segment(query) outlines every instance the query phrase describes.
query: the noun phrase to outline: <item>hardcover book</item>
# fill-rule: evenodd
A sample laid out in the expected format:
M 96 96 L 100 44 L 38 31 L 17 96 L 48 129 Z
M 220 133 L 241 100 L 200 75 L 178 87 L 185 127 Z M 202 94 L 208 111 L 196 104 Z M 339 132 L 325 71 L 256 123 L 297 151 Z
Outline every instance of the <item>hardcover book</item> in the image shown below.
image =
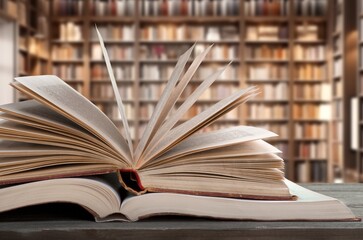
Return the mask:
M 34 100 L 25 101 L 0 106 L 0 139 L 0 182 L 3 186 L 0 190 L 0 212 L 25 206 L 50 202 L 73 202 L 82 205 L 93 214 L 98 221 L 117 220 L 133 221 L 150 216 L 164 214 L 178 214 L 230 219 L 277 220 L 357 220 L 350 210 L 338 200 L 312 192 L 286 180 L 283 173 L 284 161 L 276 155 L 280 151 L 263 140 L 277 135 L 267 130 L 248 126 L 239 126 L 208 132 L 198 132 L 258 93 L 255 87 L 240 90 L 221 100 L 185 122 L 178 122 L 203 93 L 224 72 L 223 68 L 207 77 L 200 84 L 179 107 L 174 110 L 175 104 L 211 48 L 207 49 L 195 57 L 190 66 L 186 68 L 194 46 L 180 56 L 140 140 L 134 145 L 124 107 L 102 37 L 96 28 L 123 125 L 121 131 L 92 103 L 56 76 L 36 76 L 16 78 L 12 86 Z M 126 199 L 121 199 L 118 193 L 120 186 L 130 193 Z

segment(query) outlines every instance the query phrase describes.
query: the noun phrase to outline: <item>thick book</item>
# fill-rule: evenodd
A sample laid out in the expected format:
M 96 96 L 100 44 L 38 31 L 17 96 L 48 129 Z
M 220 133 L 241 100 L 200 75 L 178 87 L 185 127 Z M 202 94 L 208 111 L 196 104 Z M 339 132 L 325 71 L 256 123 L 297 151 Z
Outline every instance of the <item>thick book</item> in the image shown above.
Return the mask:
M 87 178 L 64 178 L 47 180 L 28 183 L 7 187 L 0 189 L 0 212 L 36 204 L 41 204 L 53 202 L 65 202 L 80 205 L 93 215 L 98 222 L 113 221 L 137 221 L 148 217 L 164 215 L 193 216 L 207 218 L 235 220 L 274 221 L 348 221 L 358 220 L 346 206 L 338 200 L 309 190 L 287 180 L 284 181 L 297 199 L 293 201 L 286 200 L 274 201 L 212 197 L 173 193 L 150 193 L 137 196 L 129 194 L 120 194 L 118 178 L 113 174 Z
M 123 127 L 120 131 L 107 116 L 88 100 L 56 76 L 47 75 L 16 78 L 12 86 L 34 100 L 25 101 L 0 106 L 0 157 L 0 184 L 5 185 L 0 191 L 1 211 L 17 207 L 52 201 L 71 201 L 93 199 L 94 191 L 113 202 L 104 208 L 98 204 L 84 206 L 101 219 L 116 213 L 124 214 L 125 219 L 133 220 L 153 214 L 163 214 L 168 211 L 160 209 L 161 205 L 153 205 L 150 213 L 133 213 L 119 207 L 135 202 L 137 206 L 152 197 L 151 202 L 168 199 L 171 213 L 198 215 L 198 208 L 205 200 L 205 205 L 214 210 L 208 215 L 206 207 L 202 215 L 238 219 L 263 219 L 250 215 L 224 215 L 224 211 L 213 208 L 213 204 L 237 203 L 229 212 L 238 211 L 242 205 L 248 199 L 257 206 L 268 206 L 269 200 L 277 206 L 280 201 L 297 205 L 304 194 L 295 194 L 283 175 L 284 162 L 277 155 L 280 151 L 263 140 L 277 135 L 267 130 L 250 126 L 239 126 L 208 132 L 199 132 L 222 116 L 257 94 L 258 90 L 254 87 L 240 90 L 219 101 L 207 109 L 184 122 L 179 121 L 193 106 L 196 101 L 223 72 L 225 67 L 206 77 L 194 91 L 183 101 L 178 100 L 212 46 L 195 57 L 188 67 L 186 67 L 193 50 L 194 45 L 179 58 L 140 140 L 132 139 L 126 114 L 104 42 L 98 30 L 96 29 L 116 100 Z M 77 177 L 99 175 L 109 173 L 116 173 L 118 185 L 137 197 L 132 197 L 122 202 L 106 183 Z M 335 204 L 333 210 L 339 205 L 347 211 L 345 215 L 335 215 L 335 219 L 346 220 L 354 217 L 343 204 Z M 190 212 L 186 212 L 177 205 L 180 200 L 195 206 Z M 317 214 L 305 219 L 325 219 L 325 210 Z M 30 192 L 19 197 L 13 197 L 25 189 Z M 54 188 L 66 184 L 53 194 Z M 176 107 L 177 100 L 182 103 Z M 285 219 L 294 219 L 291 215 Z M 86 205 L 83 201 L 78 204 Z

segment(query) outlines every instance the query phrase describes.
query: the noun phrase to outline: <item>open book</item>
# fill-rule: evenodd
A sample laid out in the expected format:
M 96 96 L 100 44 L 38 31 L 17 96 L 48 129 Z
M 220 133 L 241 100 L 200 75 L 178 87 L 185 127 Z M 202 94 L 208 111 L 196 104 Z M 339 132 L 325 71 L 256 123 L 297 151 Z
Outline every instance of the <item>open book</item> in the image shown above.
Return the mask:
M 97 177 L 85 178 L 68 178 L 54 179 L 22 184 L 0 189 L 0 212 L 30 205 L 61 201 L 80 205 L 90 212 L 97 221 L 135 221 L 152 216 L 165 215 L 181 215 L 236 220 L 259 220 L 264 221 L 289 220 L 312 220 L 317 221 L 321 220 L 328 221 L 338 220 L 343 221 L 353 221 L 358 220 L 346 206 L 338 200 L 309 190 L 287 180 L 284 181 L 292 193 L 297 197 L 297 201 L 283 200 L 274 201 L 212 197 L 173 193 L 149 193 L 137 196 L 127 195 L 123 200 L 120 196 L 118 180 L 114 173 Z M 24 194 L 28 196 L 24 200 Z
M 181 94 L 208 53 L 211 47 L 195 57 L 190 66 L 186 67 L 194 46 L 189 49 L 180 57 L 140 140 L 134 145 L 122 102 L 108 56 L 102 38 L 97 31 L 122 121 L 123 127 L 121 131 L 96 106 L 56 76 L 37 76 L 16 78 L 12 86 L 34 100 L 0 106 L 0 152 L 0 184 L 20 184 L 0 189 L 1 210 L 46 201 L 75 201 L 96 213 L 95 215 L 102 218 L 110 214 L 120 212 L 131 220 L 154 214 L 159 210 L 161 214 L 169 211 L 182 214 L 190 214 L 175 204 L 185 201 L 196 204 L 193 211 L 193 215 L 198 215 L 198 208 L 206 202 L 202 215 L 220 201 L 222 205 L 226 203 L 236 204 L 235 210 L 244 202 L 228 198 L 240 198 L 257 200 L 294 201 L 294 195 L 286 181 L 282 170 L 284 166 L 282 159 L 276 155 L 280 151 L 263 140 L 277 135 L 264 129 L 247 126 L 240 126 L 204 133 L 197 133 L 202 129 L 256 94 L 258 89 L 252 87 L 238 91 L 184 122 L 180 123 L 180 119 L 193 105 L 201 94 L 215 81 L 225 68 L 223 68 L 207 77 L 177 109 L 173 110 Z M 108 185 L 89 179 L 68 177 L 90 176 L 116 172 L 119 185 L 131 193 L 138 195 L 148 192 L 153 192 L 124 201 L 121 206 L 121 201 Z M 155 206 L 154 212 L 134 213 L 127 206 L 141 206 L 146 201 L 157 200 L 163 203 L 164 196 L 170 202 L 166 211 L 160 209 L 161 205 Z M 85 203 L 89 197 L 88 191 L 99 191 L 98 196 L 105 194 L 105 198 L 110 198 L 103 210 Z M 14 196 L 25 189 L 40 191 L 43 198 L 24 196 L 18 198 Z M 223 217 L 223 211 L 209 214 L 212 217 Z M 224 218 L 242 218 L 242 215 L 225 215 Z M 336 218 L 350 219 L 352 215 L 347 214 Z M 66 199 L 56 192 L 68 192 Z M 71 184 L 70 190 L 65 189 Z M 191 195 L 203 195 L 198 197 Z

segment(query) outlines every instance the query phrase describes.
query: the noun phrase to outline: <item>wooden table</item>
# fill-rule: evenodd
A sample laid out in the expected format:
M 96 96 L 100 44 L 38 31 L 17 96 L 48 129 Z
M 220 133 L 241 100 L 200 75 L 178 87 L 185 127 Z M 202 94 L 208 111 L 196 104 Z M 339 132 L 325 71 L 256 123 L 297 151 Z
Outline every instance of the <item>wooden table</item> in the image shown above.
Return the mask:
M 180 217 L 168 217 L 155 218 L 135 223 L 122 223 L 118 222 L 108 223 L 95 223 L 90 215 L 78 206 L 63 204 L 51 204 L 40 206 L 35 206 L 0 214 L 0 240 L 17 239 L 45 239 L 49 240 L 66 239 L 88 240 L 95 239 L 159 239 L 163 238 L 172 240 L 189 238 L 196 239 L 293 239 L 363 239 L 363 222 L 258 222 L 236 221 L 221 221 Z M 304 186 L 316 191 L 340 199 L 346 203 L 358 217 L 363 217 L 363 184 L 346 184 L 342 185 L 324 184 L 310 184 Z

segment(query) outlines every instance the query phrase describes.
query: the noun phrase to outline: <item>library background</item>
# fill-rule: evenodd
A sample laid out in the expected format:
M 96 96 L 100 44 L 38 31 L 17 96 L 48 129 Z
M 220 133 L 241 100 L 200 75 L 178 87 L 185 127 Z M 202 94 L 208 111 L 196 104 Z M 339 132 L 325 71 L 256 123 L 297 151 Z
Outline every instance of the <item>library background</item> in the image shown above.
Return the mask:
M 363 182 L 363 0 L 154 0 L 0 0 L 0 104 L 25 100 L 25 96 L 19 95 L 8 86 L 15 76 L 55 74 L 92 101 L 120 127 L 121 122 L 95 31 L 96 24 L 105 40 L 121 95 L 124 101 L 133 139 L 139 138 L 176 63 L 178 56 L 195 43 L 194 57 L 214 42 L 214 46 L 183 95 L 187 97 L 204 78 L 218 69 L 232 62 L 228 68 L 187 114 L 184 121 L 237 89 L 253 85 L 258 86 L 262 92 L 257 97 L 228 114 L 209 127 L 205 131 L 242 124 L 266 128 L 279 134 L 278 138 L 270 139 L 271 143 L 281 149 L 287 178 L 297 182 Z

